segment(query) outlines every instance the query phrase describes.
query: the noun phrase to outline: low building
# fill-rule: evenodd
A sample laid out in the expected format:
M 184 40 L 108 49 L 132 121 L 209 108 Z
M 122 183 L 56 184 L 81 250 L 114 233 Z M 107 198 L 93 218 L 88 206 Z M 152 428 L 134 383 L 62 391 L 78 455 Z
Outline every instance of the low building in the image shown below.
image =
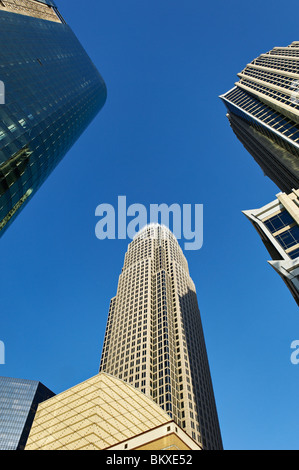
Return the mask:
M 95 376 L 59 394 L 43 403 L 38 407 L 25 450 L 159 450 L 163 449 L 176 450 L 201 450 L 200 446 L 189 436 L 151 399 L 131 385 L 104 372 L 101 372 Z

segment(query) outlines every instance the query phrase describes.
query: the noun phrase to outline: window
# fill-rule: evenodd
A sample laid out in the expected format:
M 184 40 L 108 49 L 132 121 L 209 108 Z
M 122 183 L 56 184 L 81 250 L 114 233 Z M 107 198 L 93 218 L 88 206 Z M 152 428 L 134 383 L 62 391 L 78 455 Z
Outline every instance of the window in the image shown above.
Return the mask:
M 296 249 L 290 252 L 288 252 L 288 255 L 292 258 L 290 259 L 294 259 L 298 257 L 299 257 L 299 248 L 296 248 Z
M 29 159 L 32 152 L 30 152 L 28 147 L 26 146 L 16 153 L 10 158 L 0 166 L 0 196 L 4 194 L 9 188 L 14 183 L 22 176 L 26 169 L 29 163 Z
M 281 245 L 285 250 L 293 246 L 298 243 L 299 243 L 299 226 L 295 226 L 285 231 L 279 235 L 275 237 L 276 239 Z
M 266 226 L 271 232 L 272 233 L 274 233 L 280 230 L 285 227 L 294 223 L 294 220 L 290 214 L 285 210 L 284 211 L 277 215 L 273 217 L 272 217 L 264 222 Z

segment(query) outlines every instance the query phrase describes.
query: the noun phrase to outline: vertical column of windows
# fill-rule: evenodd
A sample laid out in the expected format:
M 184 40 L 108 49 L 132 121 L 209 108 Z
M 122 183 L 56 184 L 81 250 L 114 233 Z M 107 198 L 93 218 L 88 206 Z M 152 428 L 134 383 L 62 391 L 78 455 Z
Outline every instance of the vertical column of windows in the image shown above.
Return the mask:
M 106 370 L 110 373 L 128 382 L 145 393 L 150 394 L 150 370 L 151 354 L 148 350 L 149 346 L 150 325 L 150 296 L 149 263 L 150 247 L 148 243 L 141 245 L 138 240 L 134 240 L 130 246 L 126 254 L 124 266 L 119 282 L 115 306 L 113 313 L 114 321 L 111 335 L 114 344 L 113 348 L 110 352 L 110 356 Z M 103 348 L 103 354 L 107 353 Z

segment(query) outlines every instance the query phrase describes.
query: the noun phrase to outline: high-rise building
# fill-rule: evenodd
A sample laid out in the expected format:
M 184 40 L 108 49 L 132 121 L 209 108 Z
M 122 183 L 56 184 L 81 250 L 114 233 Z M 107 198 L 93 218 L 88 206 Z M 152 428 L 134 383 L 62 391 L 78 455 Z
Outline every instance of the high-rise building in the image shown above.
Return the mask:
M 140 231 L 129 245 L 120 277 L 116 296 L 111 300 L 100 365 L 100 372 L 106 372 L 132 385 L 152 399 L 194 440 L 205 449 L 222 449 L 222 442 L 203 331 L 195 287 L 190 275 L 186 259 L 176 239 L 169 229 L 158 224 L 151 224 Z
M 54 396 L 54 393 L 41 383 L 37 381 L 5 377 L 0 377 L 0 450 L 24 450 L 35 414 L 39 403 Z
M 227 116 L 234 133 L 260 166 L 265 174 L 284 192 L 289 193 L 294 189 L 299 188 L 299 42 L 297 41 L 286 47 L 276 47 L 266 53 L 261 55 L 246 66 L 243 71 L 238 74 L 239 80 L 231 90 L 220 96 L 228 111 Z
M 299 190 L 293 190 L 291 194 L 279 193 L 274 201 L 259 209 L 243 211 L 244 213 L 252 223 L 259 234 L 272 259 L 269 263 L 281 277 L 291 292 L 298 306 L 299 306 Z
M 35 193 L 98 113 L 105 102 L 107 93 L 105 83 L 89 57 L 52 0 L 0 0 L 0 41 L 2 45 L 0 53 L 0 102 L 5 104 L 0 104 L 0 237 L 20 211 Z M 89 157 L 84 154 L 84 161 Z

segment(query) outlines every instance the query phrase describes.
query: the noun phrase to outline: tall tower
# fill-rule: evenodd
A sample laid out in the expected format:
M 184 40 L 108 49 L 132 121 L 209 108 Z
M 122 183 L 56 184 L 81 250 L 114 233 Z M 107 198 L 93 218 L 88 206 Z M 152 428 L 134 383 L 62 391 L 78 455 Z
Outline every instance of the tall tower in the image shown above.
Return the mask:
M 101 76 L 52 0 L 0 0 L 0 42 L 3 46 L 0 51 L 0 237 L 20 211 L 36 192 L 98 113 L 106 101 L 106 86 Z M 87 155 L 82 155 L 83 166 Z
M 195 288 L 189 273 L 187 262 L 176 239 L 169 229 L 157 224 L 151 224 L 140 231 L 129 245 L 120 277 L 116 296 L 111 300 L 99 372 L 106 372 L 129 383 L 151 398 L 165 410 L 171 418 L 205 449 L 222 449 L 222 442 L 200 315 Z
M 243 71 L 238 74 L 239 80 L 232 89 L 220 97 L 223 101 L 228 111 L 227 117 L 234 132 L 238 138 L 260 166 L 264 172 L 283 192 L 291 193 L 292 189 L 299 189 L 299 42 L 297 41 L 286 47 L 276 47 L 272 50 L 260 56 L 247 65 Z

